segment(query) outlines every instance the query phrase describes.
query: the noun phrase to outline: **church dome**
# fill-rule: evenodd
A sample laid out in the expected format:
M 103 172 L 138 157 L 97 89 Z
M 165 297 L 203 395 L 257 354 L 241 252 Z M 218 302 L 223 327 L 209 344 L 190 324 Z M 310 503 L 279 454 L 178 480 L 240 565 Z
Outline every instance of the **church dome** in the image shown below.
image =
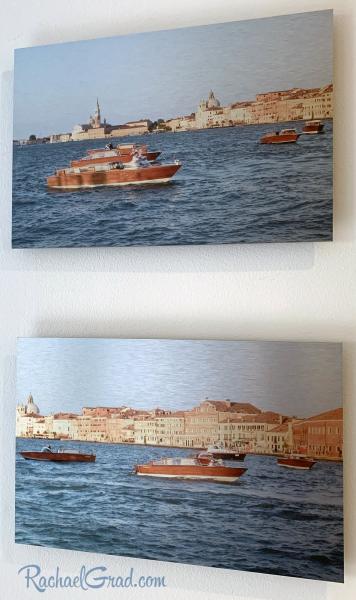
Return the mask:
M 211 90 L 210 90 L 207 102 L 207 107 L 208 109 L 221 107 L 220 106 L 220 102 L 215 96 L 213 91 Z
M 40 412 L 38 407 L 34 402 L 32 394 L 30 394 L 27 401 L 26 410 L 26 414 L 39 414 L 39 412 Z

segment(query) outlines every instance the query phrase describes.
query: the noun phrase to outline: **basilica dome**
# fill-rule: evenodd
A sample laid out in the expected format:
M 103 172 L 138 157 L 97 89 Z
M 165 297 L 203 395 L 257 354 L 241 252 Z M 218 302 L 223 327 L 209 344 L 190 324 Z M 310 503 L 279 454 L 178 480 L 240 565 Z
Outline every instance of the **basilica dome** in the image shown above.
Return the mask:
M 26 414 L 39 414 L 39 412 L 40 412 L 38 407 L 34 402 L 32 394 L 30 394 L 27 401 L 26 408 Z
M 215 96 L 213 91 L 211 90 L 210 90 L 208 98 L 206 105 L 208 109 L 221 107 L 220 106 L 220 102 Z

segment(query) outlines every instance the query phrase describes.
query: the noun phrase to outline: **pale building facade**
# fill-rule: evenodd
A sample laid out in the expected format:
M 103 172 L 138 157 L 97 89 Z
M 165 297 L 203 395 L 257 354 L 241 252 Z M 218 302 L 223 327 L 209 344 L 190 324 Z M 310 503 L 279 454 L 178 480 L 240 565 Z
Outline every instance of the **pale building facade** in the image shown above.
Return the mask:
M 104 407 L 84 408 L 82 414 L 64 413 L 42 416 L 31 395 L 25 404 L 19 404 L 16 409 L 16 436 L 33 438 L 77 440 L 91 442 L 126 443 L 167 446 L 187 448 L 205 448 L 212 444 L 222 443 L 225 447 L 242 451 L 263 454 L 283 454 L 288 452 L 301 453 L 320 458 L 341 459 L 343 452 L 343 416 L 341 408 L 304 419 L 297 419 L 269 411 L 263 412 L 252 404 L 227 400 L 205 400 L 189 411 L 168 412 L 161 409 L 156 409 L 149 411 L 138 411 L 127 407 L 109 408 Z

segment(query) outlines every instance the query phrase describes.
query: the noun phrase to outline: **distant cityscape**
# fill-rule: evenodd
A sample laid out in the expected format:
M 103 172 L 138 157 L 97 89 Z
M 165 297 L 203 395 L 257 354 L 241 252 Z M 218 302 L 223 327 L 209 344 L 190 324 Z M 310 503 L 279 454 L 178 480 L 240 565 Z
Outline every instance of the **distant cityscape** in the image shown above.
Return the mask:
M 263 411 L 252 404 L 227 400 L 204 400 L 190 410 L 182 411 L 168 411 L 158 408 L 149 411 L 139 410 L 124 406 L 118 407 L 83 407 L 81 414 L 60 412 L 41 416 L 39 408 L 30 394 L 25 404 L 19 404 L 16 409 L 16 437 L 58 440 L 73 440 L 89 442 L 140 444 L 189 448 L 205 448 L 211 444 L 222 443 L 225 447 L 260 454 L 303 453 L 315 458 L 323 458 L 333 460 L 343 460 L 343 409 L 339 408 L 301 419 L 269 411 Z
M 28 139 L 14 140 L 15 144 L 23 145 L 43 143 L 52 143 L 98 139 L 113 138 L 157 132 L 176 132 L 221 127 L 232 127 L 242 125 L 254 125 L 302 120 L 323 119 L 333 118 L 333 83 L 323 87 L 313 88 L 296 88 L 280 91 L 273 91 L 257 94 L 255 100 L 235 102 L 224 107 L 211 89 L 207 99 L 201 100 L 196 111 L 190 114 L 167 119 L 160 119 L 153 121 L 147 118 L 116 125 L 109 124 L 105 118 L 102 119 L 100 106 L 98 98 L 94 115 L 90 115 L 87 123 L 75 125 L 71 132 L 59 133 L 52 133 L 45 137 L 37 137 L 35 133 L 31 134 Z

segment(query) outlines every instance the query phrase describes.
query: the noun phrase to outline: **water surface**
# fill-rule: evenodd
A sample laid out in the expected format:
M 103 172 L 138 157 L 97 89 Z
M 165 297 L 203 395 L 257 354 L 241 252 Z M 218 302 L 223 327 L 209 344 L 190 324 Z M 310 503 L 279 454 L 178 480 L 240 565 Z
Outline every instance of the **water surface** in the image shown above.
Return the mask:
M 275 457 L 247 455 L 244 465 L 248 470 L 236 484 L 140 477 L 133 474 L 133 465 L 163 456 L 185 455 L 186 450 L 137 446 L 67 442 L 68 446 L 85 451 L 94 450 L 97 456 L 96 463 L 78 463 L 58 464 L 47 462 L 25 461 L 18 453 L 16 460 L 16 541 L 20 543 L 134 557 L 327 580 L 340 582 L 343 577 L 343 542 L 342 465 L 337 463 L 318 462 L 310 472 L 279 468 Z M 44 441 L 18 439 L 17 450 L 43 448 Z
M 13 247 L 35 247 L 203 244 L 328 240 L 332 239 L 332 121 L 326 121 L 324 135 L 302 136 L 297 143 L 274 146 L 258 144 L 264 132 L 290 125 L 301 130 L 303 123 L 220 128 L 191 132 L 156 134 L 117 140 L 121 143 L 128 142 L 147 143 L 150 148 L 162 151 L 162 160 L 169 161 L 180 159 L 183 166 L 170 183 L 140 186 L 110 187 L 60 191 L 46 188 L 46 177 L 54 173 L 56 168 L 69 166 L 70 161 L 84 155 L 87 149 L 104 145 L 103 140 L 15 147 L 13 177 Z

